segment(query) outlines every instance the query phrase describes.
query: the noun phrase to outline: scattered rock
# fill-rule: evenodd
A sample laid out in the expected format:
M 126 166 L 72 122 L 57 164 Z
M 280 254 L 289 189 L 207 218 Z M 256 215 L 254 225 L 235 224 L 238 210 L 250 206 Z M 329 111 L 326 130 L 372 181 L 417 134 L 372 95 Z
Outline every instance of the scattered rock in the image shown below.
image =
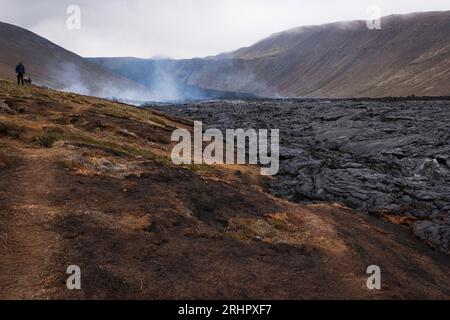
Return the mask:
M 431 221 L 421 221 L 414 224 L 413 230 L 415 235 L 431 244 L 433 246 L 445 252 L 450 253 L 450 224 L 436 219 Z
M 10 108 L 8 104 L 5 101 L 1 100 L 0 101 L 0 112 L 4 112 L 8 114 L 12 114 L 10 115 L 16 114 L 16 112 Z
M 118 131 L 121 135 L 134 138 L 138 138 L 138 136 L 136 134 L 125 129 L 119 129 Z

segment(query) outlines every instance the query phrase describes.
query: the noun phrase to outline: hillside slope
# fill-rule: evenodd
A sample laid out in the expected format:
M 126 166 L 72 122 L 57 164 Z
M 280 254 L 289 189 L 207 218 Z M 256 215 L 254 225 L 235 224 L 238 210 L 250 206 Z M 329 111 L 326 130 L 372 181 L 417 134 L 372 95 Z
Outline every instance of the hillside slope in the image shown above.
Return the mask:
M 22 28 L 0 22 L 0 78 L 9 79 L 15 79 L 15 67 L 20 60 L 26 67 L 27 74 L 37 83 L 56 89 L 104 97 L 112 97 L 142 100 L 149 100 L 149 94 L 147 89 L 128 79 L 115 74 L 109 70 L 92 63 L 77 55 L 60 47 L 44 38 Z
M 302 27 L 275 34 L 251 46 L 231 53 L 203 59 L 179 60 L 165 60 L 162 66 L 167 74 L 187 84 L 209 89 L 249 92 L 265 96 L 316 97 L 338 97 L 432 95 L 450 95 L 450 12 L 428 12 L 405 15 L 395 15 L 382 18 L 382 30 L 368 30 L 365 21 L 342 22 L 316 26 Z M 94 59 L 93 61 L 113 70 L 128 69 L 130 74 L 137 61 L 132 60 Z M 140 79 L 153 75 L 139 74 Z M 149 65 L 156 62 L 149 60 Z
M 357 214 L 348 208 L 335 204 L 299 205 L 270 196 L 256 168 L 243 166 L 174 166 L 168 157 L 171 150 L 170 134 L 176 128 L 193 126 L 189 121 L 158 113 L 104 100 L 27 86 L 18 88 L 12 82 L 0 81 L 0 269 L 0 298 L 67 299 L 133 298 L 138 299 L 216 299 L 387 298 L 450 298 L 450 257 L 435 251 L 411 236 L 407 228 Z M 82 291 L 68 291 L 65 286 L 67 265 L 80 265 L 82 273 Z M 370 291 L 366 289 L 367 267 L 374 264 L 382 268 L 382 291 Z

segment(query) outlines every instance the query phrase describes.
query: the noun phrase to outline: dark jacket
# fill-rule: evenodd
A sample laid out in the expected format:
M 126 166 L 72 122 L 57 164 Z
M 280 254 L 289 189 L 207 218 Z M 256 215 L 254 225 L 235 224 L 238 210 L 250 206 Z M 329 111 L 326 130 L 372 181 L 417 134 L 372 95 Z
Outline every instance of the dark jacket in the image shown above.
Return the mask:
M 16 73 L 24 75 L 22 74 L 25 74 L 25 67 L 21 64 L 20 64 L 16 66 Z

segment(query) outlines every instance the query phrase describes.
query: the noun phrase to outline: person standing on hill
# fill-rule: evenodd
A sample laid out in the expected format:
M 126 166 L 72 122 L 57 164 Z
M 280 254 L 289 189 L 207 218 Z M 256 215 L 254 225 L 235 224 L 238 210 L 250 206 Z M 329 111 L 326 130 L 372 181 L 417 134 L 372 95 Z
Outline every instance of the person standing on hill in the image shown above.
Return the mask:
M 23 87 L 24 83 L 25 68 L 21 61 L 19 63 L 16 67 L 16 72 L 18 81 L 18 85 L 20 85 L 20 83 Z

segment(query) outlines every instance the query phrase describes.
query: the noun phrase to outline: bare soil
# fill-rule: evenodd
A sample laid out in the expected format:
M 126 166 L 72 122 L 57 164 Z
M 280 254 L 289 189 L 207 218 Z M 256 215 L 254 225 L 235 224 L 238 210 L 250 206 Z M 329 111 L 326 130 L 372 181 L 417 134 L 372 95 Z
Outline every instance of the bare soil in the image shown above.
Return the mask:
M 266 190 L 267 181 L 261 179 L 258 168 L 241 166 L 221 167 L 196 166 L 182 167 L 173 165 L 167 157 L 171 148 L 169 138 L 173 128 L 189 126 L 189 122 L 171 116 L 97 99 L 30 87 L 18 88 L 11 83 L 1 81 L 0 86 L 0 262 L 0 299 L 339 299 L 433 299 L 448 299 L 450 295 L 450 260 L 448 255 L 433 250 L 410 234 L 407 227 L 356 214 L 345 206 L 331 203 L 305 205 L 292 203 L 272 196 Z M 82 291 L 69 291 L 66 287 L 66 267 L 75 264 L 82 269 Z M 382 268 L 382 291 L 368 291 L 366 268 L 375 264 Z

